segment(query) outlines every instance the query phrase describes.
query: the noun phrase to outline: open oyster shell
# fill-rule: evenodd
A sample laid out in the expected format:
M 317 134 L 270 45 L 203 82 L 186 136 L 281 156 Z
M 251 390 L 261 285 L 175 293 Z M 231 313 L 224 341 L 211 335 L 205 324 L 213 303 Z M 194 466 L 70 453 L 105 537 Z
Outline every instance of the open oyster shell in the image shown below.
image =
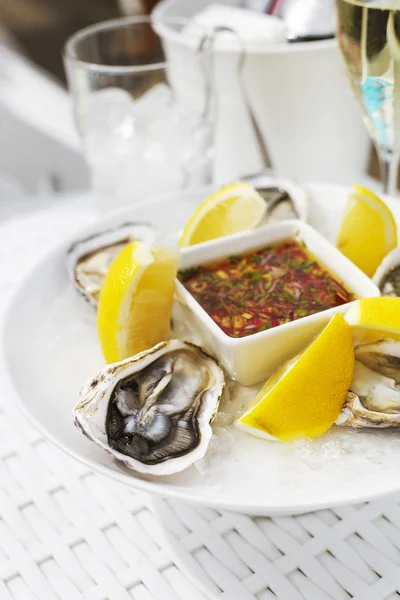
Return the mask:
M 288 219 L 299 219 L 306 222 L 308 217 L 308 200 L 306 191 L 301 187 L 290 181 L 278 179 L 266 174 L 257 175 L 242 177 L 241 180 L 251 183 L 257 191 L 264 199 L 267 205 L 267 209 L 263 223 L 271 223 Z
M 223 372 L 214 359 L 203 352 L 198 346 L 177 340 L 171 340 L 157 345 L 153 348 L 121 362 L 106 367 L 87 382 L 81 391 L 79 402 L 73 411 L 75 424 L 86 436 L 127 466 L 141 473 L 156 475 L 166 475 L 182 471 L 205 454 L 212 434 L 211 423 L 217 412 L 225 381 Z
M 361 345 L 355 349 L 355 365 L 353 378 L 350 391 L 342 411 L 335 424 L 357 428 L 368 427 L 381 428 L 400 427 L 400 341 L 381 340 L 374 343 Z
M 290 193 L 286 187 L 271 186 L 257 188 L 258 193 L 263 197 L 267 204 L 265 222 L 272 223 L 289 219 L 299 219 L 307 222 L 307 207 L 303 195 L 298 193 Z
M 110 265 L 125 245 L 135 240 L 139 240 L 151 243 L 155 239 L 149 224 L 126 222 L 124 223 L 117 223 L 108 230 L 100 230 L 93 229 L 85 238 L 77 240 L 71 244 L 67 251 L 66 262 L 70 278 L 78 292 L 93 306 L 97 307 L 102 282 Z
M 394 248 L 384 259 L 376 271 L 373 277 L 373 282 L 377 285 L 380 290 L 382 295 L 385 296 L 400 297 L 400 248 Z

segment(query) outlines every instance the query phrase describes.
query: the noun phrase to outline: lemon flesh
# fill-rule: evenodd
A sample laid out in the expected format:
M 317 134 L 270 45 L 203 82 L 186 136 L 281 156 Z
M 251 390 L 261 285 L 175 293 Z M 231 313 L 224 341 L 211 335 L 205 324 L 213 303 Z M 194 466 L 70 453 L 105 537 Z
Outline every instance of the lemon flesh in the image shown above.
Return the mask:
M 391 211 L 383 201 L 371 191 L 356 184 L 352 189 L 345 209 L 336 244 L 339 250 L 371 278 L 385 256 L 397 245 L 397 226 Z
M 336 314 L 321 333 L 307 348 L 304 352 L 288 362 L 270 377 L 256 397 L 254 402 L 240 418 L 236 424 L 239 428 L 255 436 L 285 441 L 302 436 L 314 438 L 323 434 L 333 425 L 339 414 L 346 399 L 348 390 L 353 376 L 354 356 L 351 328 L 341 314 Z
M 237 183 L 224 187 L 204 200 L 198 207 L 185 226 L 179 241 L 179 246 L 184 247 L 200 243 L 255 227 L 262 219 L 266 210 L 266 203 L 250 183 Z
M 109 363 L 119 361 L 145 350 L 168 338 L 173 301 L 175 281 L 178 265 L 178 256 L 175 251 L 161 246 L 150 246 L 142 242 L 135 241 L 125 247 L 111 265 L 104 279 L 100 294 L 97 318 L 98 337 L 105 360 Z
M 400 298 L 390 297 L 373 297 L 359 300 L 350 307 L 345 316 L 346 321 L 352 326 L 353 334 L 355 341 L 359 343 L 372 343 L 382 338 L 395 339 L 400 339 Z

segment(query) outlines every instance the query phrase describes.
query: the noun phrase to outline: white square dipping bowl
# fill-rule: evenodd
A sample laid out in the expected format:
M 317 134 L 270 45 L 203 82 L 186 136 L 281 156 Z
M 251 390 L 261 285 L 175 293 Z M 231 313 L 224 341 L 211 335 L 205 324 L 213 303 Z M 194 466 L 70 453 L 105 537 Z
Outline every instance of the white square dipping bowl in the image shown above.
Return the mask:
M 264 380 L 285 361 L 301 351 L 320 331 L 335 313 L 345 313 L 352 303 L 342 305 L 241 338 L 234 338 L 226 335 L 178 280 L 176 284 L 177 297 L 185 316 L 202 336 L 205 347 L 220 361 L 232 378 L 244 385 L 252 385 Z M 308 224 L 294 219 L 235 234 L 182 249 L 181 254 L 180 270 L 186 269 L 215 262 L 228 256 L 241 254 L 289 239 L 296 239 L 304 242 L 308 250 L 340 281 L 359 298 L 380 296 L 379 290 L 371 280 L 318 232 Z

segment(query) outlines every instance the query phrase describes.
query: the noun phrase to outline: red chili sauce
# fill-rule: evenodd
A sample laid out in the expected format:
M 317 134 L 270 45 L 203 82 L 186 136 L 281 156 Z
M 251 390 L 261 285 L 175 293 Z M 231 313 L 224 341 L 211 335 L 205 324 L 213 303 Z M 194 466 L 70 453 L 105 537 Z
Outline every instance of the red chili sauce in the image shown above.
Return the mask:
M 329 273 L 327 269 L 310 254 L 303 241 L 287 240 L 246 254 L 231 256 L 220 262 L 189 269 L 179 272 L 178 277 L 184 286 L 225 333 L 231 337 L 238 338 L 260 332 L 297 319 L 344 304 L 356 299 L 355 295 Z

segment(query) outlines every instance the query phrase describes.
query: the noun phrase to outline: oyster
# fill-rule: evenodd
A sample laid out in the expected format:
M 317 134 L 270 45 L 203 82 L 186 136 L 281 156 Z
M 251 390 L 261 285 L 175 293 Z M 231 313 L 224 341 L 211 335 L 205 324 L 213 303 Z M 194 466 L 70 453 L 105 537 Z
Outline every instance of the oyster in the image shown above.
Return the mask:
M 383 296 L 400 297 L 400 248 L 394 248 L 384 259 L 376 271 L 373 277 L 373 281 L 379 288 Z
M 287 219 L 296 219 L 301 218 L 301 210 L 286 189 L 279 187 L 272 186 L 270 187 L 264 187 L 256 188 L 259 194 L 263 197 L 267 204 L 266 217 L 267 222 L 272 222 L 281 221 Z
M 164 475 L 180 472 L 205 455 L 212 434 L 211 423 L 217 412 L 221 395 L 225 386 L 224 374 L 214 359 L 203 352 L 198 346 L 177 340 L 172 340 L 158 345 L 133 357 L 106 367 L 85 384 L 80 394 L 80 400 L 74 410 L 75 425 L 88 437 L 127 466 L 141 473 Z
M 308 212 L 307 194 L 302 188 L 289 181 L 280 180 L 265 174 L 242 177 L 242 181 L 251 183 L 266 202 L 267 206 L 266 215 L 264 222 L 268 223 L 290 219 L 299 219 L 307 222 Z
M 152 242 L 154 237 L 150 225 L 128 222 L 117 224 L 109 229 L 101 231 L 93 230 L 84 239 L 80 239 L 72 243 L 67 251 L 67 266 L 70 277 L 77 291 L 93 306 L 97 307 L 102 282 L 110 265 L 125 245 L 135 240 Z
M 355 350 L 355 366 L 351 388 L 341 414 L 336 422 L 339 425 L 344 425 L 357 428 L 363 427 L 386 428 L 400 425 L 400 341 L 380 340 L 374 343 L 358 346 Z

